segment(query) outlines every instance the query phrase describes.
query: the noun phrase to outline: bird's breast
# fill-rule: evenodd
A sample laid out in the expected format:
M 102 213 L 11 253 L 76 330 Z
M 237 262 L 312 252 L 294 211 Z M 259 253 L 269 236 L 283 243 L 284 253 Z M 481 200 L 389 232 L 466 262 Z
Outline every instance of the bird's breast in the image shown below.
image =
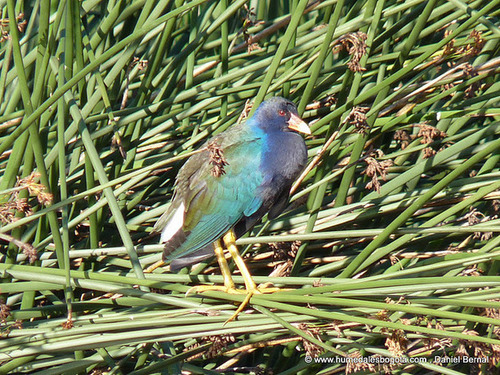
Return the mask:
M 261 161 L 261 169 L 266 177 L 281 178 L 291 182 L 296 179 L 306 165 L 307 159 L 307 151 L 305 143 L 303 139 L 299 134 L 291 132 L 284 132 L 277 135 L 271 135 L 267 137 Z

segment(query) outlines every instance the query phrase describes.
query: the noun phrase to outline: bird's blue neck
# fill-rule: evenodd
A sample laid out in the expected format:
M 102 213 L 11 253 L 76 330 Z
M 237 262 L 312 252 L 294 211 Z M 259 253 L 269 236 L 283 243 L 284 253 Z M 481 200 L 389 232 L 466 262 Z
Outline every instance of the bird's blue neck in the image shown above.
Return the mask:
M 261 155 L 260 170 L 266 178 L 277 179 L 294 179 L 296 175 L 302 170 L 307 160 L 307 150 L 302 136 L 294 132 L 289 132 L 278 129 L 263 129 L 259 126 L 255 116 L 247 120 L 246 126 L 251 134 L 259 142 L 262 151 Z
M 264 140 L 262 157 L 261 162 L 261 169 L 265 175 L 275 178 L 294 179 L 297 173 L 300 173 L 306 163 L 307 155 L 307 151 L 303 139 L 299 134 L 292 132 L 287 132 L 278 131 L 267 133 Z

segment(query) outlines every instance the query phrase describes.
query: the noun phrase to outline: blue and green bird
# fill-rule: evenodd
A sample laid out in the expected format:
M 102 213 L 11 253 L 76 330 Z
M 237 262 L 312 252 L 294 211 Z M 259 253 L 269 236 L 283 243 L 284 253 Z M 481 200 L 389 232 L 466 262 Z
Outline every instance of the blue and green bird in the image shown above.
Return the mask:
M 308 125 L 299 117 L 296 106 L 290 101 L 281 97 L 275 97 L 263 102 L 249 119 L 212 138 L 196 153 L 188 159 L 177 175 L 172 202 L 168 210 L 156 223 L 155 230 L 162 232 L 161 241 L 164 245 L 163 260 L 171 260 L 171 271 L 198 262 L 216 253 L 224 280 L 224 286 L 202 286 L 193 288 L 199 291 L 210 290 L 222 290 L 232 293 L 237 293 L 224 257 L 220 239 L 222 239 L 245 280 L 248 300 L 253 293 L 267 292 L 257 288 L 237 251 L 234 241 L 249 230 L 267 213 L 270 220 L 280 214 L 287 205 L 291 186 L 305 167 L 307 160 L 307 149 L 303 138 L 299 133 L 311 134 Z

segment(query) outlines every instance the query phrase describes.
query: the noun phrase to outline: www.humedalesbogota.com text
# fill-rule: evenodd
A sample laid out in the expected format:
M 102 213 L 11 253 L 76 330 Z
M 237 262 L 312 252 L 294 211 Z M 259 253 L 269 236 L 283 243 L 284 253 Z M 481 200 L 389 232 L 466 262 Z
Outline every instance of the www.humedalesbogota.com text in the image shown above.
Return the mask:
M 421 357 L 382 357 L 378 356 L 360 357 L 343 357 L 337 356 L 335 357 L 318 357 L 314 358 L 310 357 L 305 358 L 306 362 L 322 363 L 326 364 L 343 363 L 359 363 L 382 364 L 396 364 L 415 363 L 419 363 L 431 361 L 429 358 Z M 488 357 L 457 357 L 437 356 L 432 358 L 432 362 L 437 363 L 487 363 L 489 359 Z

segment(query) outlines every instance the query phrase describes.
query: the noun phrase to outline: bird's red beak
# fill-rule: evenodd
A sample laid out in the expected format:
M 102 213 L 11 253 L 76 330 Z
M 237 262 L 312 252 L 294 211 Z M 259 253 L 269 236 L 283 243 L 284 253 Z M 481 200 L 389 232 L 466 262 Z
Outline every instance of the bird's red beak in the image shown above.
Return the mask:
M 291 112 L 291 116 L 288 122 L 288 127 L 293 130 L 306 134 L 310 135 L 311 131 L 309 127 L 306 122 L 304 122 L 301 118 L 296 115 L 292 113 Z

